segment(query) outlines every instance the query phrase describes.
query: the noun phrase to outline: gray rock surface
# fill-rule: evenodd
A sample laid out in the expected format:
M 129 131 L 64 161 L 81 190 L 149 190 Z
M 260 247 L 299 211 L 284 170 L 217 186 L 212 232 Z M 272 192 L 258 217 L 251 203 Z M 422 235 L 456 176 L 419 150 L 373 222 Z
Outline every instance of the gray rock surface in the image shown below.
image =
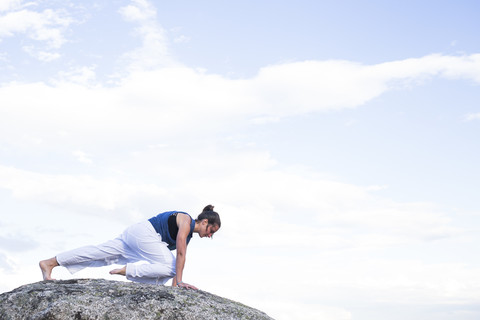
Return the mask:
M 0 320 L 7 320 L 27 319 L 36 320 L 58 320 L 62 319 L 91 320 L 108 320 L 127 319 L 131 320 L 160 319 L 261 319 L 272 319 L 264 313 L 244 305 L 200 290 L 196 291 L 179 288 L 97 279 L 75 279 L 71 280 L 43 281 L 22 286 L 14 290 L 0 295 Z

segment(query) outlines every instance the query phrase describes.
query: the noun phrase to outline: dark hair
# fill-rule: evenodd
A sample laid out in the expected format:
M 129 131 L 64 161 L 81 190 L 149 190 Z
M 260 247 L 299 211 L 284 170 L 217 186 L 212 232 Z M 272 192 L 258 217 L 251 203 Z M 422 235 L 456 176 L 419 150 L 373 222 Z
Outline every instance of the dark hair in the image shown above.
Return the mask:
M 209 225 L 212 225 L 216 224 L 219 228 L 221 225 L 221 223 L 219 215 L 217 212 L 213 211 L 214 207 L 213 205 L 207 205 L 203 210 L 198 216 L 198 218 L 194 221 L 200 221 L 204 219 L 207 219 Z

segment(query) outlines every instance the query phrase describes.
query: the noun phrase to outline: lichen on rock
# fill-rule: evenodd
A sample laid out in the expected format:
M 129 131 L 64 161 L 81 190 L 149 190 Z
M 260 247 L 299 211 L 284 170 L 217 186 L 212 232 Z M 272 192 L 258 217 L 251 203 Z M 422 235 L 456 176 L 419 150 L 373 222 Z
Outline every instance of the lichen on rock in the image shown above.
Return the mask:
M 43 281 L 26 285 L 0 295 L 0 320 L 7 320 L 63 320 L 67 319 L 86 320 L 133 320 L 166 319 L 170 320 L 183 319 L 187 320 L 192 319 L 206 320 L 219 319 L 272 319 L 264 313 L 234 301 L 220 297 L 204 291 L 153 285 L 97 279 L 74 279 L 70 280 Z

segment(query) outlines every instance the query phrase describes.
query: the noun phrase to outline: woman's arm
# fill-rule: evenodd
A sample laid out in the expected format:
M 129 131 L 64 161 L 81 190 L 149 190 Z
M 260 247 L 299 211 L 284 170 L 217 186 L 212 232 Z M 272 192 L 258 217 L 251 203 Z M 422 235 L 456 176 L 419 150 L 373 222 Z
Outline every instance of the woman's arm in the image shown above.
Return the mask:
M 172 286 L 178 285 L 180 287 L 190 288 L 193 289 L 197 289 L 195 286 L 187 284 L 182 281 L 183 271 L 185 265 L 186 257 L 187 241 L 186 241 L 190 231 L 191 218 L 187 214 L 177 213 L 177 224 L 179 229 L 177 234 L 176 243 L 177 258 L 176 259 L 176 276 L 173 280 Z

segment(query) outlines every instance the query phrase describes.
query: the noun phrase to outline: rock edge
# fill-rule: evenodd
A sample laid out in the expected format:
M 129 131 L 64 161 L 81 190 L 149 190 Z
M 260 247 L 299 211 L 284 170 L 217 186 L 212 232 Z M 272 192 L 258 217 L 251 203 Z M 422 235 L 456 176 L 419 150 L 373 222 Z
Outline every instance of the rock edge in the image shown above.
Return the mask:
M 198 291 L 155 285 L 97 279 L 73 279 L 69 280 L 43 281 L 25 285 L 0 295 L 0 319 L 5 320 L 63 320 L 67 319 L 84 320 L 114 320 L 127 319 L 136 320 L 165 319 L 169 320 L 180 319 L 188 320 L 193 319 L 245 319 L 274 320 L 263 312 L 234 301 L 203 291 Z

